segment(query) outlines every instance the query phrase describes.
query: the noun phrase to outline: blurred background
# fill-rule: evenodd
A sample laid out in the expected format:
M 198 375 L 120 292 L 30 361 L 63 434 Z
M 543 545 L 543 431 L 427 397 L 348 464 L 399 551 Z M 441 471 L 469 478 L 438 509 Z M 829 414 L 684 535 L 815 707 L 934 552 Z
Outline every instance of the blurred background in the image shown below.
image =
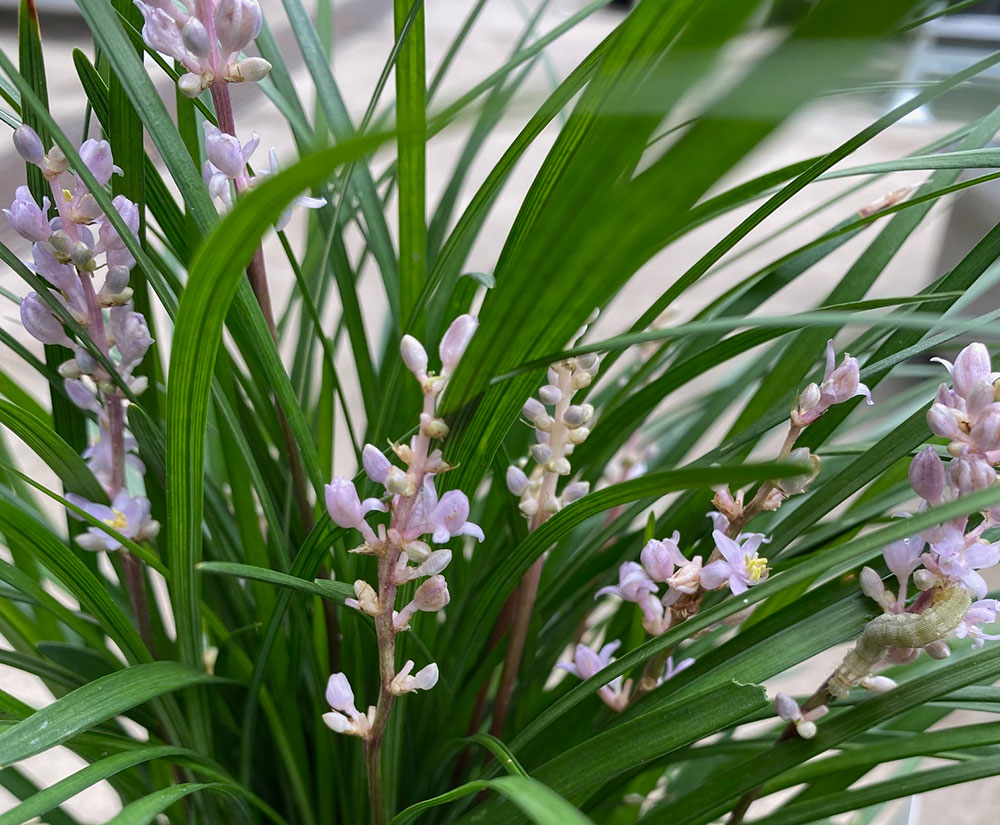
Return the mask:
M 724 187 L 800 159 L 827 152 L 928 83 L 952 73 L 1000 48 L 1000 1 L 960 4 L 957 13 L 927 22 L 881 54 L 859 81 L 870 85 L 866 93 L 831 94 L 793 117 L 750 157 Z M 738 247 L 716 270 L 672 307 L 669 323 L 686 320 L 731 284 L 866 207 L 904 194 L 927 178 L 928 172 L 896 173 L 860 187 L 857 178 L 813 183 L 764 224 L 753 243 L 795 220 L 796 229 L 762 245 Z M 890 264 L 868 297 L 912 294 L 953 265 L 1000 219 L 1000 182 L 992 182 L 943 199 Z M 585 6 L 584 0 L 488 0 L 434 101 L 440 109 L 507 61 L 528 26 L 533 33 L 528 41 L 553 29 Z M 469 166 L 458 209 L 466 203 L 538 103 L 628 14 L 628 2 L 613 2 L 590 15 L 554 42 L 522 86 L 518 97 Z M 394 39 L 390 0 L 337 0 L 334 4 L 332 33 L 334 72 L 356 121 L 360 120 Z M 844 166 L 889 160 L 912 154 L 1000 103 L 1000 67 L 996 66 L 929 107 L 920 109 L 861 148 Z M 52 113 L 70 135 L 83 135 L 86 114 L 71 57 L 74 47 L 93 53 L 71 0 L 37 0 L 45 43 Z M 641 295 L 643 307 L 754 207 L 750 205 L 704 226 L 663 251 L 637 274 L 599 321 L 598 338 L 619 333 L 634 319 L 634 298 Z M 896 805 L 878 819 L 896 825 L 939 822 L 950 816 L 967 825 L 992 822 L 1000 799 L 1000 779 L 988 779 L 966 786 L 958 813 L 955 792 L 944 790 Z M 558 130 L 559 119 L 532 146 L 511 178 L 465 268 L 491 272 L 523 194 Z M 875 232 L 868 228 L 764 305 L 764 314 L 806 310 L 830 290 Z M 259 89 L 234 88 L 237 123 L 245 141 L 257 131 L 264 149 L 273 145 L 286 158 L 293 147 L 285 123 Z M 426 0 L 427 71 L 433 72 L 471 7 L 471 0 Z M 458 161 L 471 125 L 460 121 L 428 144 L 428 204 L 435 205 Z M 304 98 L 311 88 L 279 0 L 260 2 Z M 761 29 L 740 41 L 730 58 L 731 70 L 768 42 L 768 26 L 779 25 L 789 10 L 810 0 L 778 0 L 761 8 Z M 83 823 L 103 823 L 121 807 L 108 785 L 92 788 L 65 806 Z M 25 762 L 26 771 L 46 785 L 82 767 L 79 759 L 62 748 Z M 0 686 L 36 708 L 52 699 L 39 680 L 0 666 Z M 0 135 L 0 203 L 9 203 L 25 169 L 8 139 Z M 842 653 L 833 651 L 779 681 L 782 690 L 808 693 Z M 275 241 L 266 249 L 274 303 L 280 312 L 294 282 Z M 0 0 L 0 48 L 16 56 L 16 1 Z M 376 271 L 364 273 L 363 311 L 375 322 L 384 312 Z M 21 330 L 14 303 L 4 301 L 0 324 L 35 353 L 42 347 Z M 27 244 L 0 220 L 0 240 L 26 254 Z M 11 271 L 0 271 L 0 288 L 21 295 L 24 287 Z M 27 458 L 26 470 L 44 483 L 55 483 L 46 468 Z M 36 374 L 23 372 L 25 384 L 39 398 L 46 396 Z M 1000 304 L 1000 288 L 991 288 L 978 299 L 990 308 Z M 168 102 L 174 96 L 169 81 L 152 68 L 159 89 Z M 0 788 L 0 813 L 13 800 Z M 833 205 L 822 208 L 836 193 L 847 193 Z M 878 393 L 893 392 L 893 384 L 884 381 Z M 304 227 L 292 224 L 292 238 Z M 983 281 L 995 285 L 995 271 Z M 953 723 L 972 721 L 969 714 Z

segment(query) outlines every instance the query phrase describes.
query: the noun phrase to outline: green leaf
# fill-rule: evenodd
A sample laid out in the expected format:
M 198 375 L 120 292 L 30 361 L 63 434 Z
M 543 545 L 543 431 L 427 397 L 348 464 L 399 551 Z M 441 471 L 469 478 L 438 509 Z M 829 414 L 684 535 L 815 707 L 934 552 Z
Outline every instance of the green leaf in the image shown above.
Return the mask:
M 103 502 L 107 500 L 107 496 L 84 460 L 75 449 L 64 441 L 49 423 L 12 403 L 0 399 L 0 423 L 18 437 L 56 473 L 68 491 L 79 494 L 92 501 Z
M 176 802 L 193 793 L 203 790 L 226 790 L 225 786 L 218 783 L 182 783 L 168 787 L 162 788 L 124 807 L 122 811 L 107 822 L 106 825 L 147 825 L 155 820 L 164 811 Z
M 417 815 L 428 809 L 460 799 L 483 790 L 493 790 L 503 795 L 513 803 L 537 825 L 593 825 L 592 821 L 557 794 L 540 783 L 527 777 L 507 776 L 491 780 L 474 780 L 446 793 L 415 804 L 396 815 L 391 821 L 391 825 L 402 825 L 413 820 Z
M 164 694 L 194 685 L 217 681 L 215 677 L 174 662 L 149 662 L 107 675 L 80 687 L 58 700 L 36 711 L 26 719 L 0 733 L 0 765 L 7 766 L 59 744 L 123 712 Z
M 276 571 L 239 563 L 219 562 L 202 562 L 196 567 L 201 572 L 235 577 L 248 580 L 264 582 L 310 595 L 343 603 L 346 598 L 355 598 L 353 587 L 342 582 L 325 580 L 309 580 Z

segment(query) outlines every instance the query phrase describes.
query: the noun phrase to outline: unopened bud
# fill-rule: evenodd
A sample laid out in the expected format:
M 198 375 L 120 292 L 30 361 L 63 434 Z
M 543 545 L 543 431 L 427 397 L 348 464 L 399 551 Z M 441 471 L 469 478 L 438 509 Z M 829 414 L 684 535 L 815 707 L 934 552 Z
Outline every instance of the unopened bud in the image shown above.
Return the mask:
M 200 75 L 188 72 L 181 76 L 178 81 L 178 90 L 185 96 L 189 98 L 196 98 L 206 88 Z
M 544 405 L 557 405 L 562 399 L 562 391 L 556 386 L 550 384 L 542 386 L 539 391 L 539 397 Z
M 415 375 L 420 378 L 426 375 L 428 360 L 427 354 L 423 346 L 417 339 L 412 336 L 407 334 L 402 337 L 400 345 L 400 350 L 404 364 Z
M 65 172 L 69 169 L 69 161 L 59 146 L 53 146 L 49 151 L 45 157 L 42 166 L 43 171 L 47 177 L 53 178 L 57 177 Z
M 563 421 L 567 427 L 574 429 L 582 426 L 591 420 L 593 413 L 593 407 L 587 403 L 583 405 L 572 405 L 567 408 L 563 416 Z
M 886 693 L 894 689 L 898 686 L 894 680 L 888 677 L 874 675 L 876 676 L 869 676 L 862 680 L 861 685 L 872 692 L 879 693 Z
M 519 504 L 519 510 L 524 517 L 530 518 L 537 514 L 538 510 L 538 504 L 536 499 L 528 497 L 529 498 L 522 498 Z
M 525 473 L 519 467 L 511 466 L 507 468 L 506 477 L 506 483 L 509 491 L 515 496 L 519 496 L 528 488 L 529 480 Z
M 97 361 L 91 353 L 80 347 L 75 354 L 75 362 L 81 373 L 90 374 L 94 373 L 97 369 Z
M 877 603 L 884 609 L 888 609 L 889 605 L 894 602 L 892 595 L 885 587 L 879 574 L 872 568 L 866 566 L 861 570 L 860 581 L 860 586 L 863 593 Z
M 256 57 L 250 57 L 242 60 L 233 65 L 230 69 L 226 78 L 232 82 L 257 82 L 264 79 L 269 73 L 272 67 L 268 61 L 262 58 Z
M 53 232 L 50 236 L 48 240 L 54 251 L 65 260 L 68 260 L 70 254 L 74 247 L 75 243 L 65 230 L 60 229 Z
M 440 342 L 439 349 L 443 372 L 450 372 L 454 370 L 468 346 L 478 326 L 478 319 L 470 314 L 464 314 L 457 317 L 451 324 Z
M 406 496 L 413 495 L 415 489 L 412 481 L 408 474 L 400 468 L 392 466 L 387 473 L 385 483 L 386 488 L 390 493 L 402 495 Z
M 379 610 L 378 603 L 378 595 L 372 586 L 363 580 L 360 579 L 355 581 L 354 588 L 356 596 L 357 608 L 366 614 L 374 616 L 378 614 Z
M 806 412 L 815 408 L 820 401 L 821 395 L 820 387 L 815 383 L 811 383 L 804 388 L 800 394 L 797 401 L 797 409 L 801 412 Z
M 410 542 L 404 546 L 404 551 L 409 559 L 415 563 L 420 564 L 427 560 L 432 551 L 429 545 L 422 541 L 417 540 Z
M 443 419 L 435 417 L 426 423 L 423 429 L 426 435 L 433 439 L 442 439 L 446 438 L 450 431 L 449 427 Z
M 928 446 L 916 455 L 910 464 L 908 475 L 911 486 L 918 496 L 927 501 L 936 502 L 942 498 L 945 482 L 945 468 L 943 462 L 932 447 Z
M 62 377 L 70 379 L 76 379 L 80 377 L 82 373 L 75 359 L 70 359 L 59 365 L 58 372 Z
M 14 131 L 13 140 L 17 153 L 27 162 L 40 167 L 45 159 L 44 147 L 38 134 L 29 125 L 23 124 Z
M 575 372 L 571 378 L 571 386 L 573 390 L 583 389 L 587 387 L 592 383 L 593 377 L 589 372 Z
M 553 472 L 559 475 L 568 475 L 571 471 L 571 466 L 569 461 L 565 457 L 561 457 L 548 462 L 547 467 Z
M 579 427 L 569 431 L 567 436 L 571 446 L 572 445 L 582 444 L 589 437 L 591 430 L 586 427 Z
M 521 415 L 530 423 L 535 424 L 536 420 L 540 418 L 548 418 L 548 414 L 540 401 L 534 398 L 529 398 L 522 408 Z
M 569 483 L 564 490 L 562 496 L 562 500 L 564 504 L 568 504 L 581 498 L 589 492 L 590 486 L 590 482 L 581 481 Z
M 924 647 L 929 656 L 937 660 L 942 660 L 948 658 L 951 654 L 950 648 L 944 640 L 935 640 Z
M 181 30 L 184 46 L 197 57 L 201 58 L 208 57 L 211 52 L 211 44 L 206 27 L 194 16 L 188 18 Z
M 92 249 L 86 244 L 82 242 L 77 242 L 70 251 L 70 259 L 75 266 L 79 269 L 88 270 L 93 270 L 95 266 Z
M 938 575 L 924 568 L 920 568 L 913 575 L 913 580 L 915 585 L 919 590 L 924 591 L 929 590 L 935 587 L 940 583 L 940 579 Z
M 552 448 L 547 444 L 533 444 L 530 449 L 533 459 L 539 464 L 545 464 L 552 458 Z

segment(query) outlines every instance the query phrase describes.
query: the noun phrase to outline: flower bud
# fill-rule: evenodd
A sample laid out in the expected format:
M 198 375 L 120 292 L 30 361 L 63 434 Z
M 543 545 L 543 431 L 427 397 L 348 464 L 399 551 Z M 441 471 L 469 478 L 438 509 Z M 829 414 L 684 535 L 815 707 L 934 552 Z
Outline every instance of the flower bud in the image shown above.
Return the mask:
M 325 486 L 325 500 L 328 512 L 332 520 L 341 527 L 356 527 L 363 521 L 363 512 L 360 500 L 353 482 L 345 478 L 335 477 Z
M 581 481 L 573 482 L 566 486 L 561 497 L 563 504 L 568 504 L 581 498 L 589 492 L 590 486 L 590 482 Z
M 89 139 L 80 146 L 79 152 L 81 159 L 100 185 L 104 185 L 108 183 L 116 169 L 113 162 L 111 147 L 108 141 Z
M 544 405 L 557 405 L 562 399 L 562 392 L 557 386 L 551 385 L 543 385 L 539 391 L 539 397 Z
M 70 260 L 77 268 L 88 271 L 92 271 L 95 266 L 93 255 L 93 250 L 85 243 L 81 241 L 75 244 L 70 252 Z
M 200 75 L 188 72 L 181 76 L 178 81 L 178 90 L 185 96 L 189 98 L 196 98 L 206 88 Z
M 417 378 L 422 380 L 426 376 L 426 372 L 428 363 L 428 356 L 423 346 L 417 339 L 412 336 L 407 334 L 402 337 L 400 345 L 400 349 L 403 361 L 405 365 Z
M 75 358 L 61 363 L 57 369 L 60 376 L 69 379 L 78 379 L 82 374 L 80 369 L 75 359 Z
M 521 414 L 527 421 L 533 424 L 539 419 L 548 418 L 548 414 L 540 401 L 534 398 L 529 398 L 522 408 Z
M 13 140 L 16 151 L 25 161 L 36 166 L 41 166 L 45 157 L 44 147 L 40 138 L 33 128 L 23 123 L 14 131 Z
M 23 237 L 31 241 L 38 242 L 47 240 L 52 233 L 46 213 L 49 207 L 49 201 L 44 197 L 41 209 L 33 198 L 28 186 L 20 186 L 16 188 L 15 197 L 10 209 L 3 210 L 14 230 Z
M 533 459 L 539 464 L 545 464 L 552 458 L 552 448 L 547 444 L 534 444 L 529 448 Z
M 988 488 L 996 481 L 997 475 L 996 470 L 979 454 L 967 452 L 949 462 L 948 471 L 952 483 L 961 495 Z
M 589 372 L 595 370 L 599 363 L 599 356 L 595 353 L 591 352 L 576 356 L 576 364 L 579 369 Z
M 519 504 L 519 510 L 524 517 L 530 518 L 537 514 L 538 510 L 538 503 L 536 499 L 532 498 L 522 498 Z
M 807 412 L 814 409 L 819 403 L 821 398 L 821 391 L 819 387 L 816 383 L 811 383 L 804 388 L 800 394 L 797 401 L 797 409 L 801 412 Z
M 83 348 L 78 348 L 75 354 L 75 363 L 82 374 L 93 374 L 97 369 L 98 365 L 96 360 L 92 354 Z
M 563 416 L 563 421 L 571 430 L 582 426 L 591 420 L 593 413 L 593 407 L 587 403 L 583 405 L 572 405 L 567 408 Z
M 561 500 L 555 496 L 546 499 L 543 510 L 550 515 L 553 515 L 557 513 L 561 510 L 562 506 Z
M 450 602 L 450 595 L 447 587 L 447 583 L 442 575 L 435 575 L 428 579 L 418 588 L 414 595 L 413 602 L 419 610 L 426 612 L 435 612 L 444 608 Z
M 119 294 L 123 292 L 128 285 L 130 274 L 129 269 L 123 266 L 113 266 L 108 269 L 103 289 L 106 292 L 110 294 Z
M 509 491 L 516 496 L 520 496 L 527 488 L 529 484 L 529 480 L 525 473 L 519 468 L 515 466 L 511 466 L 507 468 L 506 477 L 506 483 Z
M 403 667 L 390 683 L 390 692 L 396 695 L 423 690 L 431 689 L 437 682 L 439 677 L 438 666 L 434 663 L 429 664 L 412 676 L 409 675 L 414 665 L 413 660 L 407 660 Z
M 862 680 L 861 685 L 872 692 L 879 693 L 886 693 L 898 687 L 897 683 L 891 678 L 885 676 L 871 675 Z
M 269 73 L 272 67 L 268 61 L 259 57 L 250 57 L 242 60 L 233 65 L 230 69 L 226 78 L 232 82 L 257 82 L 265 78 Z
M 994 405 L 991 409 L 980 419 L 972 429 L 970 433 L 979 450 L 985 452 L 997 450 L 1000 446 L 1000 405 Z
M 960 433 L 956 416 L 952 409 L 939 403 L 934 403 L 927 412 L 927 423 L 932 432 L 936 435 L 952 439 L 959 437 Z
M 453 371 L 460 360 L 478 327 L 478 319 L 470 314 L 462 314 L 455 318 L 442 338 L 439 347 L 439 353 L 441 360 L 443 373 L 449 373 Z
M 408 474 L 400 468 L 391 466 L 386 475 L 385 486 L 390 493 L 407 496 L 414 494 L 415 490 L 412 480 Z
M 449 425 L 442 419 L 437 417 L 433 417 L 424 425 L 423 430 L 428 437 L 434 439 L 442 439 L 446 438 L 450 431 Z
M 261 9 L 257 0 L 220 0 L 215 12 L 215 23 L 217 36 L 222 47 L 226 52 L 235 53 L 243 50 L 258 36 L 262 23 Z
M 549 461 L 547 467 L 553 472 L 559 475 L 568 475 L 571 471 L 571 466 L 569 461 L 564 456 L 556 459 Z
M 908 475 L 911 486 L 919 497 L 930 502 L 936 502 L 940 500 L 943 494 L 945 482 L 945 468 L 943 462 L 932 447 L 927 446 L 915 456 L 910 465 Z
M 940 577 L 932 571 L 922 568 L 913 573 L 913 580 L 916 587 L 922 591 L 927 591 L 937 586 L 940 582 Z
M 376 616 L 379 611 L 378 594 L 370 584 L 363 580 L 357 579 L 354 584 L 356 599 L 351 601 L 355 603 L 350 605 L 369 615 Z
M 22 323 L 26 331 L 35 338 L 45 344 L 72 346 L 62 324 L 36 293 L 32 291 L 22 300 L 20 306 L 20 315 Z
M 69 255 L 75 244 L 75 242 L 70 238 L 69 234 L 62 229 L 58 229 L 49 236 L 48 241 L 56 253 L 68 260 Z
M 977 382 L 990 382 L 991 366 L 989 352 L 982 343 L 975 342 L 964 348 L 957 357 L 952 369 L 952 382 L 955 390 L 961 397 L 966 397 Z
M 69 169 L 69 161 L 59 146 L 53 146 L 46 155 L 42 165 L 43 173 L 50 179 L 57 177 L 65 172 Z
M 206 28 L 197 18 L 191 16 L 181 29 L 183 42 L 188 51 L 198 58 L 210 57 L 211 51 L 211 43 Z
M 579 427 L 569 431 L 568 436 L 569 446 L 581 444 L 588 438 L 591 432 L 589 428 L 585 427 Z
M 786 721 L 791 721 L 802 718 L 801 710 L 797 702 L 791 696 L 780 692 L 775 695 L 774 706 L 780 718 Z
M 796 730 L 800 738 L 805 739 L 810 739 L 816 736 L 817 731 L 817 727 L 815 723 L 809 720 L 802 720 L 802 721 L 795 723 Z
M 593 377 L 589 372 L 576 372 L 572 375 L 571 382 L 571 386 L 574 391 L 588 387 L 592 383 Z
M 329 678 L 326 690 L 326 699 L 331 708 L 341 711 L 354 711 L 355 698 L 350 684 L 345 674 L 341 673 L 334 673 Z
M 942 660 L 948 658 L 951 654 L 950 648 L 944 640 L 936 640 L 923 647 L 930 657 L 937 660 Z
M 388 474 L 393 465 L 390 462 L 387 457 L 372 444 L 366 444 L 362 451 L 362 463 L 365 472 L 372 481 L 384 484 Z

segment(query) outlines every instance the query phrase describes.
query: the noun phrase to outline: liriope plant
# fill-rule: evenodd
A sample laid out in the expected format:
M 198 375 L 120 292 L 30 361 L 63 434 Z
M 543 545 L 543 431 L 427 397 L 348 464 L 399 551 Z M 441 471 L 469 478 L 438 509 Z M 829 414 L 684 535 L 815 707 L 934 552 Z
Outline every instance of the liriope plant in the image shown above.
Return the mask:
M 361 823 L 810 823 L 853 811 L 879 817 L 892 801 L 1000 774 L 998 724 L 954 725 L 953 709 L 996 710 L 1000 603 L 983 574 L 1000 563 L 1000 385 L 991 363 L 998 310 L 984 305 L 1000 253 L 1000 223 L 919 292 L 895 278 L 890 297 L 866 297 L 941 199 L 997 178 L 1000 102 L 908 156 L 861 166 L 853 152 L 1000 62 L 1000 52 L 928 84 L 822 155 L 805 157 L 776 130 L 792 116 L 830 94 L 883 97 L 882 66 L 918 27 L 953 9 L 918 0 L 822 0 L 775 9 L 751 0 L 643 0 L 627 13 L 595 0 L 553 24 L 549 0 L 515 5 L 525 24 L 502 65 L 473 78 L 463 66 L 487 5 L 395 0 L 383 68 L 360 119 L 346 105 L 330 63 L 337 18 L 330 0 L 76 0 L 91 39 L 72 53 L 80 110 L 50 109 L 41 25 L 32 0 L 21 0 L 17 55 L 0 51 L 0 114 L 24 170 L 9 181 L 0 370 L 0 664 L 36 678 L 48 699 L 37 708 L 0 683 L 0 825 L 32 822 Z M 554 43 L 590 18 L 606 21 L 607 36 L 540 95 L 528 83 Z M 253 111 L 233 104 L 230 84 L 243 84 L 288 130 L 285 144 L 260 152 Z M 780 675 L 843 643 L 840 661 L 800 697 L 778 689 Z M 815 277 L 818 266 L 840 274 L 790 314 L 761 312 L 769 298 Z M 438 64 L 428 64 L 424 24 L 459 8 L 464 16 Z M 814 182 L 859 178 L 818 203 L 825 229 L 814 233 L 795 206 Z M 86 764 L 67 776 L 39 775 L 23 761 L 63 747 Z M 462 141 L 453 170 L 429 168 L 427 147 L 443 133 Z M 766 140 L 782 149 L 782 165 L 747 179 L 743 162 Z M 511 174 L 545 132 L 556 136 L 524 188 Z M 107 781 L 119 806 L 93 811 L 73 797 Z M 495 261 L 472 264 L 483 233 L 506 233 Z M 360 280 L 375 272 L 383 312 L 362 311 Z M 668 248 L 682 239 L 701 256 L 681 271 Z M 489 149 L 511 121 L 522 125 L 497 157 Z M 500 197 L 519 207 L 509 227 L 492 211 Z M 901 188 L 884 176 L 904 170 L 923 182 Z M 645 295 L 631 281 L 640 269 L 656 275 Z

